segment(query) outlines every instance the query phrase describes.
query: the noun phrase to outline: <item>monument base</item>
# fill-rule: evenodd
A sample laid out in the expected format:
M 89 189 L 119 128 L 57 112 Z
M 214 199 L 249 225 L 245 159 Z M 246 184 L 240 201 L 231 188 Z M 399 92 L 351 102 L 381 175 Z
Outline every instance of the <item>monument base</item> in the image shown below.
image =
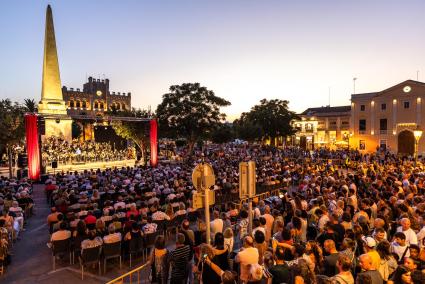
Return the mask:
M 43 138 L 47 138 L 52 136 L 63 139 L 67 141 L 72 141 L 72 120 L 70 117 L 66 116 L 59 116 L 55 117 L 45 117 L 45 134 Z

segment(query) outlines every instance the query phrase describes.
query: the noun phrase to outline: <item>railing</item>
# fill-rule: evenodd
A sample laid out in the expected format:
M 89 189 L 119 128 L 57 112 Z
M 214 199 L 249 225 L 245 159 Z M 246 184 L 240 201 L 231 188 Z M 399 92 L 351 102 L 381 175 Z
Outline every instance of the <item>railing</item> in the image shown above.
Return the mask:
M 147 280 L 146 283 L 150 283 L 146 274 L 144 277 L 141 277 L 141 273 L 143 269 L 150 266 L 150 262 L 149 261 L 144 264 L 110 281 L 105 284 L 118 284 L 127 283 L 124 281 L 129 281 L 128 283 L 133 284 L 131 283 L 141 283 L 141 280 Z M 136 278 L 136 273 L 137 275 L 137 282 L 136 282 L 134 278 Z

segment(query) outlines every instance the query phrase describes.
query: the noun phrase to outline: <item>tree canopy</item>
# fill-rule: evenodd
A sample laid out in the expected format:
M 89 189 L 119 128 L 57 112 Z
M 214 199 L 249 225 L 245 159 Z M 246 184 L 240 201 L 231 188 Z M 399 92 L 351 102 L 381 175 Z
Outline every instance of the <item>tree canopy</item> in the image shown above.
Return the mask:
M 19 105 L 17 102 L 13 103 L 8 99 L 0 100 L 0 151 L 2 148 L 6 148 L 9 158 L 9 172 L 10 178 L 12 175 L 12 163 L 11 165 L 12 146 L 16 144 L 20 144 L 23 140 L 25 136 L 24 114 L 27 110 L 26 107 Z
M 158 105 L 156 112 L 160 129 L 160 135 L 171 138 L 186 138 L 188 143 L 190 154 L 197 139 L 207 138 L 214 130 L 220 126 L 221 122 L 225 120 L 226 115 L 220 112 L 220 107 L 228 106 L 232 103 L 224 99 L 215 95 L 213 91 L 209 90 L 198 83 L 184 83 L 181 85 L 172 85 L 169 89 L 170 92 L 163 95 L 163 99 L 160 105 Z
M 277 136 L 288 136 L 294 134 L 295 132 L 291 125 L 291 121 L 297 117 L 296 113 L 288 109 L 288 100 L 271 99 L 273 100 L 262 99 L 259 104 L 252 107 L 250 111 L 242 114 L 240 119 L 235 122 L 240 137 L 247 140 L 255 140 L 269 138 L 273 141 Z
M 144 123 L 139 121 L 127 121 L 112 121 L 112 126 L 117 135 L 129 140 L 133 141 L 139 148 L 142 154 L 142 159 L 145 160 L 147 147 L 149 143 L 148 139 L 148 135 L 146 130 L 148 126 Z M 150 117 L 150 113 L 146 110 L 133 108 L 132 110 L 120 111 L 113 109 L 109 114 L 115 116 L 125 117 L 148 118 Z

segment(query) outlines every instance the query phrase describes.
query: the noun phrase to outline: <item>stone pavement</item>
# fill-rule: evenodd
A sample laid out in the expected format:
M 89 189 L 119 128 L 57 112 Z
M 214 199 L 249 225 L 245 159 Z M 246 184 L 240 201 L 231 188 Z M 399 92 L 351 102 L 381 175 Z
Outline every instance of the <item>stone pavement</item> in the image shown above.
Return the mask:
M 23 232 L 20 239 L 14 245 L 13 249 L 12 264 L 6 270 L 4 275 L 0 277 L 0 283 L 37 283 L 50 284 L 59 283 L 63 284 L 94 283 L 105 283 L 110 280 L 129 271 L 128 262 L 123 261 L 122 269 L 119 269 L 119 265 L 115 262 L 109 261 L 106 274 L 102 271 L 102 275 L 98 276 L 98 270 L 90 268 L 85 269 L 84 281 L 81 280 L 81 271 L 77 260 L 75 265 L 70 265 L 68 260 L 62 261 L 58 260 L 56 266 L 56 270 L 53 272 L 52 263 L 51 251 L 46 245 L 49 239 L 47 224 L 46 219 L 50 209 L 46 201 L 44 193 L 44 186 L 35 184 L 34 189 L 33 198 L 35 202 L 35 215 L 30 218 L 26 227 L 26 231 Z M 134 262 L 134 268 L 141 264 L 141 260 Z

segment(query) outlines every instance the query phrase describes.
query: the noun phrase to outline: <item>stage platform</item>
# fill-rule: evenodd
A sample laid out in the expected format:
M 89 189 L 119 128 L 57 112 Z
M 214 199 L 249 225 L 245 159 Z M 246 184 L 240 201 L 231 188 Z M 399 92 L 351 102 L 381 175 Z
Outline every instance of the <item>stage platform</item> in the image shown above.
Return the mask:
M 71 164 L 61 165 L 60 163 L 56 169 L 54 169 L 50 166 L 46 168 L 46 173 L 49 174 L 57 172 L 60 172 L 65 171 L 63 172 L 72 171 L 80 171 L 94 169 L 100 169 L 102 170 L 108 168 L 113 168 L 118 167 L 118 168 L 130 166 L 131 167 L 135 166 L 136 160 L 134 159 L 131 159 L 127 160 L 114 161 L 100 162 L 96 162 L 80 164 Z

